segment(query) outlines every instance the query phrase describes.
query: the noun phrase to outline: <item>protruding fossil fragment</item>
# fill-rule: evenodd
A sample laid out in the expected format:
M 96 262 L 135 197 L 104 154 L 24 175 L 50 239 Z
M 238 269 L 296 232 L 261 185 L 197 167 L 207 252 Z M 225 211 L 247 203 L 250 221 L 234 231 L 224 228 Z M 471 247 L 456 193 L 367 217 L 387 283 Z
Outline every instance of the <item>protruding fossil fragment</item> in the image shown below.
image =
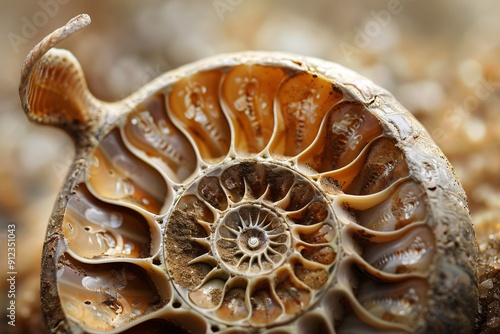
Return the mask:
M 20 90 L 23 107 L 31 120 L 64 128 L 77 139 L 77 155 L 49 224 L 43 259 L 42 302 L 48 331 L 101 333 L 105 332 L 272 333 L 418 333 L 471 332 L 477 303 L 475 268 L 476 248 L 465 196 L 447 160 L 422 127 L 387 92 L 339 65 L 316 59 L 281 53 L 249 52 L 216 56 L 165 74 L 122 101 L 107 103 L 97 100 L 88 92 L 77 60 L 68 52 L 50 47 L 88 23 L 88 17 L 81 15 L 40 43 L 28 57 L 23 69 Z

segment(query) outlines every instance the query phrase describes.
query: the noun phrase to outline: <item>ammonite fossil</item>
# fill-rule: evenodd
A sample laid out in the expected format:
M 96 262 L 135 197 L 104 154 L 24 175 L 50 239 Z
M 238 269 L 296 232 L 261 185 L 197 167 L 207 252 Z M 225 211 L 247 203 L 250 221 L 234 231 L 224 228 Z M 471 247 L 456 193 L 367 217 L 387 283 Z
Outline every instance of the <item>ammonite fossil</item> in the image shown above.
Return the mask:
M 64 128 L 75 138 L 77 153 L 49 224 L 44 250 L 41 280 L 42 303 L 47 329 L 52 332 L 223 333 L 468 333 L 473 329 L 477 300 L 475 272 L 476 246 L 465 195 L 446 158 L 419 123 L 385 91 L 364 78 L 336 64 L 311 58 L 279 53 L 249 52 L 216 56 L 164 74 L 122 101 L 106 104 L 89 94 L 78 62 L 70 52 L 51 48 L 58 42 L 89 23 L 88 15 L 81 15 L 43 40 L 28 56 L 23 69 L 20 90 L 23 107 L 31 120 Z

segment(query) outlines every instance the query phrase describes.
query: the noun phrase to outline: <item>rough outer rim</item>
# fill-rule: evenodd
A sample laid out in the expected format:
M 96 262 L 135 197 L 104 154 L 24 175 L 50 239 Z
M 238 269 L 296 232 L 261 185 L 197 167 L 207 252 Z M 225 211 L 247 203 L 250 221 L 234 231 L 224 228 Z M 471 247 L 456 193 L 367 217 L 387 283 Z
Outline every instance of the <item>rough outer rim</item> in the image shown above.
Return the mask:
M 429 277 L 434 302 L 425 313 L 427 322 L 438 326 L 426 328 L 430 332 L 472 331 L 477 307 L 477 286 L 476 277 L 477 249 L 465 193 L 449 162 L 420 123 L 386 91 L 365 78 L 339 65 L 319 59 L 284 53 L 266 52 L 243 52 L 220 55 L 201 60 L 168 72 L 147 84 L 126 99 L 113 103 L 107 103 L 92 99 L 89 112 L 97 117 L 96 126 L 84 128 L 65 128 L 75 140 L 76 156 L 58 198 L 49 221 L 43 252 L 41 282 L 41 297 L 43 316 L 49 332 L 84 332 L 78 325 L 65 317 L 57 292 L 57 271 L 61 250 L 64 245 L 61 228 L 65 210 L 70 197 L 74 192 L 74 187 L 81 181 L 87 166 L 86 158 L 99 141 L 141 101 L 181 78 L 203 70 L 244 64 L 274 65 L 317 74 L 332 82 L 344 95 L 344 99 L 360 102 L 380 120 L 386 136 L 396 139 L 397 145 L 402 151 L 408 164 L 411 177 L 424 187 L 429 200 L 428 206 L 433 218 L 429 224 L 436 236 L 437 249 Z M 26 94 L 20 91 L 24 109 L 29 117 L 30 111 L 26 103 Z M 53 49 L 51 53 L 65 51 Z

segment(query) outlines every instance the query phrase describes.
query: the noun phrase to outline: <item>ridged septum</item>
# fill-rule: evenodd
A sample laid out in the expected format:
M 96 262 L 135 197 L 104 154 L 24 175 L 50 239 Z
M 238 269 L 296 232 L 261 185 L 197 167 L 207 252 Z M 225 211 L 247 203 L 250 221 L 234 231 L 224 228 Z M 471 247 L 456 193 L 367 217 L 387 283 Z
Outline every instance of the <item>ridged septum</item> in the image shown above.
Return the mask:
M 465 319 L 451 304 L 464 309 L 474 297 L 473 280 L 467 263 L 455 259 L 471 226 L 455 229 L 444 223 L 463 209 L 441 210 L 437 194 L 449 167 L 407 143 L 428 136 L 391 98 L 372 95 L 371 88 L 383 95 L 383 91 L 339 66 L 317 60 L 262 53 L 252 53 L 217 58 L 166 75 L 126 100 L 110 105 L 76 95 L 79 103 L 65 103 L 73 121 L 86 112 L 81 103 L 100 109 L 107 121 L 94 120 L 87 146 L 81 149 L 62 203 L 63 210 L 46 243 L 47 277 L 56 281 L 48 306 L 60 305 L 65 318 L 46 317 L 54 328 L 77 328 L 86 332 L 156 332 L 235 333 L 239 332 L 306 333 L 390 333 L 434 331 L 459 327 L 454 319 Z M 52 78 L 39 79 L 44 69 L 38 69 L 29 76 L 26 107 L 30 113 L 44 108 L 61 95 L 50 93 L 67 76 L 57 76 L 58 62 L 63 58 L 65 73 L 72 66 L 82 73 L 70 54 L 53 49 L 43 57 L 41 64 L 50 64 Z M 447 203 L 462 203 L 450 195 Z M 442 301 L 443 296 L 451 296 L 455 302 Z M 51 108 L 50 121 L 58 120 Z

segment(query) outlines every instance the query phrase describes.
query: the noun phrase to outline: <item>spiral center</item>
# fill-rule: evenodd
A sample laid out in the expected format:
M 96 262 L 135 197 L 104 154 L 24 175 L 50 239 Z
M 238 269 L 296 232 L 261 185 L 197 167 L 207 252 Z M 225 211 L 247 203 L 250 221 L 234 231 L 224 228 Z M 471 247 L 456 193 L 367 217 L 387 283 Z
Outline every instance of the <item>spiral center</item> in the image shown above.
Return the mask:
M 253 160 L 237 160 L 208 170 L 185 189 L 168 217 L 165 231 L 165 257 L 168 271 L 179 293 L 186 302 L 197 307 L 210 317 L 227 325 L 237 321 L 243 326 L 259 326 L 289 321 L 314 304 L 315 300 L 329 284 L 332 268 L 336 263 L 337 226 L 331 206 L 319 187 L 306 176 L 291 168 L 280 164 Z
M 283 263 L 290 246 L 290 237 L 285 219 L 272 210 L 259 203 L 248 203 L 229 210 L 217 227 L 214 240 L 214 252 L 225 266 L 227 270 L 237 275 L 245 274 L 251 276 L 270 272 Z
M 260 246 L 261 244 L 260 238 L 253 236 L 249 238 L 248 238 L 247 242 L 248 246 L 252 249 L 254 249 Z

